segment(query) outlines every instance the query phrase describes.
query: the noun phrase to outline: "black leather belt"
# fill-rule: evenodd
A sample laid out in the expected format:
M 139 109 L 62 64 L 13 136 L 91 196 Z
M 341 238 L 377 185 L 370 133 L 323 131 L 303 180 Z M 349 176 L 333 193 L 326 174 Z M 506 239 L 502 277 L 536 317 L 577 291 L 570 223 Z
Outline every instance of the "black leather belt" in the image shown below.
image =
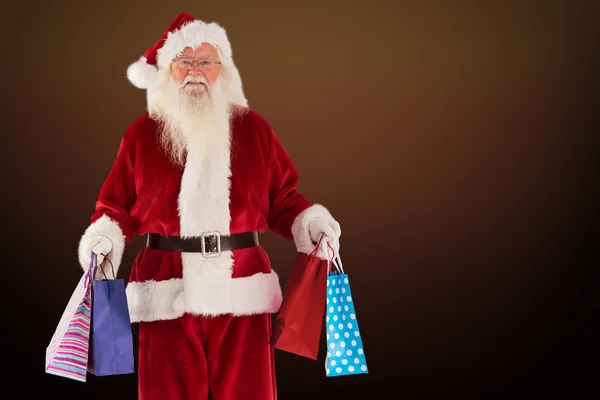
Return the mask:
M 147 247 L 160 250 L 182 252 L 188 252 L 201 253 L 206 257 L 213 257 L 217 256 L 223 251 L 231 251 L 237 249 L 247 248 L 259 245 L 258 232 L 247 232 L 224 236 L 214 232 L 205 233 L 201 236 L 188 238 L 184 238 L 177 236 L 164 236 L 150 232 L 147 237 Z

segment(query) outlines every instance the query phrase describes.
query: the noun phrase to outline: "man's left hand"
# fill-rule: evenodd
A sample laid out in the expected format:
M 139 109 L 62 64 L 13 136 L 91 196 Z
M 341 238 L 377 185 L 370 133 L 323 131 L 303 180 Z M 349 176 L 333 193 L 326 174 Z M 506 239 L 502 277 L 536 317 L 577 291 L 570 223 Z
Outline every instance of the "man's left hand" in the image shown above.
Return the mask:
M 339 250 L 339 238 L 341 235 L 341 229 L 340 225 L 337 221 L 333 220 L 316 219 L 309 223 L 309 232 L 311 239 L 314 243 L 318 243 L 321 235 L 325 235 L 324 240 L 330 243 L 337 253 Z

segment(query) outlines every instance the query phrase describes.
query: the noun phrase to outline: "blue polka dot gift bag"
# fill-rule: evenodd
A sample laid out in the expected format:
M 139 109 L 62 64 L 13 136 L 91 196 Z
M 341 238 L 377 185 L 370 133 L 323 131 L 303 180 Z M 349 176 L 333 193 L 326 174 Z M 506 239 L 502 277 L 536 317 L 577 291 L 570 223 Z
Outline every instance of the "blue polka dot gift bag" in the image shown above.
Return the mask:
M 348 275 L 344 273 L 340 257 L 338 253 L 331 262 L 332 267 L 328 273 L 326 288 L 326 307 L 325 322 L 327 349 L 325 368 L 327 377 L 369 373 L 358 323 Z M 332 246 L 328 245 L 329 249 L 323 254 L 332 254 Z

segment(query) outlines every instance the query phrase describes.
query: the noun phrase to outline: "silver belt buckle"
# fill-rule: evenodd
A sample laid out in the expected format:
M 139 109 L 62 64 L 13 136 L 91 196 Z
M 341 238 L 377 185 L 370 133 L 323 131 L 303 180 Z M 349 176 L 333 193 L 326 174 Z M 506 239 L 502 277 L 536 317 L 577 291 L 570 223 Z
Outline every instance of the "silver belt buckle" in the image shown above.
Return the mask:
M 221 253 L 221 249 L 220 232 L 207 232 L 202 234 L 201 239 L 201 251 L 203 256 L 207 258 L 218 257 Z M 210 242 L 209 245 L 210 246 L 207 250 L 207 238 Z

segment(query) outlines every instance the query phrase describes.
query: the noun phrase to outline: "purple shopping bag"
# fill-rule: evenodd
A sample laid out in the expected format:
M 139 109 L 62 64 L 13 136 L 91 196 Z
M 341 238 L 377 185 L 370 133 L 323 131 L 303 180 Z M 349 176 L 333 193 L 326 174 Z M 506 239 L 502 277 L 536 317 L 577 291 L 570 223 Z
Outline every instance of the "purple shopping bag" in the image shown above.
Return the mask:
M 97 279 L 96 269 L 100 266 L 96 265 L 94 268 L 91 294 L 92 300 L 91 330 L 89 340 L 89 358 L 87 371 L 97 376 L 104 376 L 134 373 L 134 362 L 132 333 L 124 280 L 119 278 L 117 280 L 112 267 L 113 279 Z M 100 267 L 101 271 L 104 275 L 104 270 Z M 92 260 L 96 257 L 93 253 Z M 105 256 L 105 260 L 110 261 Z

